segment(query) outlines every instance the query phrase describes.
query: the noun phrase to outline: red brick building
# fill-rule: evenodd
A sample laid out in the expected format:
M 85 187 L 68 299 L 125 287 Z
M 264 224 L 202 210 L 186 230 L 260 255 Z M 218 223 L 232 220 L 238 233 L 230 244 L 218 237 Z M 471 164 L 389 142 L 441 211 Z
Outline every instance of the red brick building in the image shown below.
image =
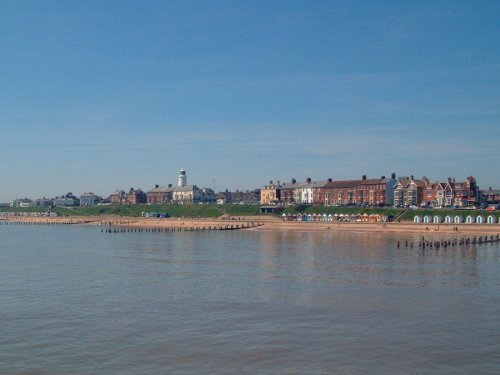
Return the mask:
M 325 184 L 324 189 L 324 197 L 323 204 L 328 205 L 342 205 L 357 204 L 357 190 L 363 180 L 343 180 L 341 181 L 331 181 Z
M 164 204 L 171 203 L 173 199 L 173 191 L 174 189 L 170 183 L 168 186 L 163 186 L 155 185 L 155 188 L 147 192 L 147 204 Z
M 478 203 L 479 193 L 474 177 L 471 176 L 465 181 L 457 183 L 455 179 L 449 178 L 447 182 L 443 182 L 427 183 L 424 191 L 423 202 L 426 206 L 433 207 L 464 207 L 474 205 Z
M 140 189 L 134 189 L 132 187 L 127 195 L 127 200 L 128 204 L 143 204 L 147 203 L 147 194 L 143 191 Z

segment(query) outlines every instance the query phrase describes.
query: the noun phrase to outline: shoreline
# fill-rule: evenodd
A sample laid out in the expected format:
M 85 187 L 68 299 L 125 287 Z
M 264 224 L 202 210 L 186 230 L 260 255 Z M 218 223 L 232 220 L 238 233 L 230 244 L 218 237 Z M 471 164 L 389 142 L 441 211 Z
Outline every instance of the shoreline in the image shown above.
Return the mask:
M 258 231 L 284 231 L 307 232 L 345 232 L 378 233 L 448 234 L 481 235 L 500 234 L 500 224 L 429 224 L 406 222 L 376 223 L 356 222 L 300 222 L 284 221 L 280 218 L 265 216 L 240 216 L 229 218 L 225 217 L 219 218 L 168 218 L 164 219 L 125 217 L 115 217 L 111 216 L 105 217 L 97 217 L 74 218 L 63 217 L 10 217 L 0 219 L 0 224 L 11 225 L 17 223 L 21 225 L 64 225 L 70 224 L 104 226 L 118 228 L 134 228 L 138 229 L 153 228 L 188 230 L 202 230 L 206 228 L 223 229 L 232 229 Z

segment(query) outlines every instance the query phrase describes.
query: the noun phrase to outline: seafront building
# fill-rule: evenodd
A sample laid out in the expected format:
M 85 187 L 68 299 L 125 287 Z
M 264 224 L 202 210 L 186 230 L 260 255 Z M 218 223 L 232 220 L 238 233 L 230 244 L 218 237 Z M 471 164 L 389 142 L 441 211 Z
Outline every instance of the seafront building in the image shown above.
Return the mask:
M 36 199 L 34 202 L 34 206 L 37 207 L 49 207 L 53 205 L 53 200 L 45 198 L 39 198 L 41 199 Z
M 98 196 L 91 192 L 86 192 L 80 196 L 80 206 L 88 207 L 96 205 L 98 201 Z
M 32 200 L 28 198 L 23 198 L 21 199 L 15 199 L 10 205 L 11 207 L 16 208 L 23 208 L 32 207 L 34 204 L 33 200 Z
M 105 200 L 91 192 L 87 192 L 78 197 L 70 193 L 60 197 L 31 200 L 27 198 L 14 200 L 9 206 L 19 208 L 65 206 L 92 206 L 98 204 L 132 205 L 139 204 L 260 204 L 265 206 L 308 205 L 343 206 L 347 205 L 368 206 L 385 206 L 408 207 L 413 206 L 435 208 L 446 207 L 463 208 L 471 206 L 492 206 L 500 203 L 500 189 L 479 190 L 475 177 L 469 176 L 462 182 L 450 177 L 443 181 L 431 181 L 425 177 L 417 179 L 412 176 L 397 177 L 393 172 L 390 177 L 369 178 L 364 174 L 360 179 L 344 180 L 335 180 L 331 178 L 314 182 L 310 177 L 301 182 L 291 178 L 291 182 L 270 181 L 261 189 L 231 192 L 227 190 L 217 193 L 212 189 L 188 184 L 186 169 L 180 168 L 176 187 L 171 184 L 163 186 L 157 185 L 146 193 L 140 189 L 118 190 Z
M 173 189 L 171 183 L 167 186 L 163 186 L 155 185 L 155 187 L 147 192 L 147 204 L 164 204 L 171 203 L 172 199 Z
M 318 198 L 314 203 L 316 204 L 335 205 L 376 205 L 381 206 L 394 204 L 394 189 L 397 183 L 396 176 L 394 172 L 389 179 L 382 175 L 380 178 L 373 178 L 369 179 L 364 174 L 360 180 L 348 180 L 334 181 L 330 179 L 323 189 L 324 194 L 318 193 L 316 194 Z
M 79 205 L 74 199 L 65 197 L 62 197 L 54 199 L 54 206 L 66 207 L 70 207 Z
M 137 189 L 131 188 L 128 193 L 127 196 L 127 203 L 130 204 L 142 204 L 147 203 L 147 194 L 143 191 L 141 189 Z
M 215 201 L 215 194 L 213 190 L 208 188 L 201 189 L 195 185 L 187 185 L 187 174 L 185 169 L 181 167 L 177 181 L 177 186 L 172 186 L 172 184 L 165 186 L 161 186 L 157 185 L 146 194 L 147 204 L 183 204 L 206 203 Z
M 416 179 L 412 176 L 410 177 L 403 177 L 399 179 L 394 189 L 394 205 L 398 207 L 403 207 L 416 206 L 420 205 L 423 199 L 423 193 L 426 186 L 427 181 L 423 180 Z
M 481 199 L 482 202 L 489 203 L 500 203 L 500 189 L 492 189 L 490 186 L 488 190 L 481 190 L 479 191 Z
M 429 207 L 465 207 L 474 205 L 480 201 L 480 193 L 474 177 L 470 176 L 464 182 L 458 182 L 454 179 L 450 178 L 445 182 L 441 182 L 437 181 L 432 183 L 425 179 L 426 184 L 424 194 L 422 205 Z
M 260 194 L 260 203 L 264 205 L 275 204 L 279 203 L 280 202 L 281 194 L 281 185 L 279 180 L 275 183 L 271 180 L 268 185 L 266 185 L 261 189 Z
M 126 194 L 124 190 L 117 190 L 116 192 L 112 193 L 109 197 L 110 203 L 115 205 L 126 204 L 127 200 L 126 198 Z
M 288 183 L 273 183 L 272 181 L 261 190 L 261 204 L 270 205 L 308 204 L 333 206 L 340 205 L 387 206 L 407 207 L 411 206 L 446 207 L 465 207 L 477 204 L 479 200 L 479 191 L 475 179 L 471 176 L 461 183 L 450 177 L 446 183 L 436 182 L 432 183 L 426 178 L 416 179 L 412 176 L 396 178 L 396 174 L 392 173 L 390 177 L 382 176 L 378 178 L 367 178 L 366 174 L 357 180 L 334 180 L 330 178 L 326 181 L 313 181 L 309 178 L 302 182 L 297 182 L 294 178 Z

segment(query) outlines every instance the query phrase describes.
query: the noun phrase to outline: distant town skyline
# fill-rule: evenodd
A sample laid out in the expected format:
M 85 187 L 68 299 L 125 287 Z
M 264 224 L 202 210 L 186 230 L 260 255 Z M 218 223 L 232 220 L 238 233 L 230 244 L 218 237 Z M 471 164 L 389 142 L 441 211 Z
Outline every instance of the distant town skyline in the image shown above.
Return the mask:
M 387 175 L 427 177 L 432 181 L 455 177 L 460 180 L 473 175 L 481 189 L 499 188 L 500 91 L 499 1 L 455 1 L 404 3 L 395 1 L 372 3 L 349 1 L 267 3 L 263 1 L 219 2 L 146 2 L 124 1 L 90 2 L 31 2 L 5 1 L 0 4 L 0 131 L 0 202 L 8 202 L 16 198 L 54 196 L 72 192 L 77 195 L 90 191 L 102 195 L 131 187 L 148 190 L 157 185 L 176 184 L 179 168 L 185 168 L 192 184 L 222 190 L 243 190 L 260 188 L 270 180 L 347 179 Z

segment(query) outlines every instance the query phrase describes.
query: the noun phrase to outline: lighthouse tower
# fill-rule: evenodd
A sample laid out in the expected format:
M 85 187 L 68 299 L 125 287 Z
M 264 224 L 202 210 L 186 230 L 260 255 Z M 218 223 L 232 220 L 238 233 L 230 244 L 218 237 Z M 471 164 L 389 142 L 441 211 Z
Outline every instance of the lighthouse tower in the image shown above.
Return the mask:
M 181 168 L 179 173 L 178 180 L 178 187 L 183 187 L 187 185 L 187 180 L 186 171 L 182 168 Z

